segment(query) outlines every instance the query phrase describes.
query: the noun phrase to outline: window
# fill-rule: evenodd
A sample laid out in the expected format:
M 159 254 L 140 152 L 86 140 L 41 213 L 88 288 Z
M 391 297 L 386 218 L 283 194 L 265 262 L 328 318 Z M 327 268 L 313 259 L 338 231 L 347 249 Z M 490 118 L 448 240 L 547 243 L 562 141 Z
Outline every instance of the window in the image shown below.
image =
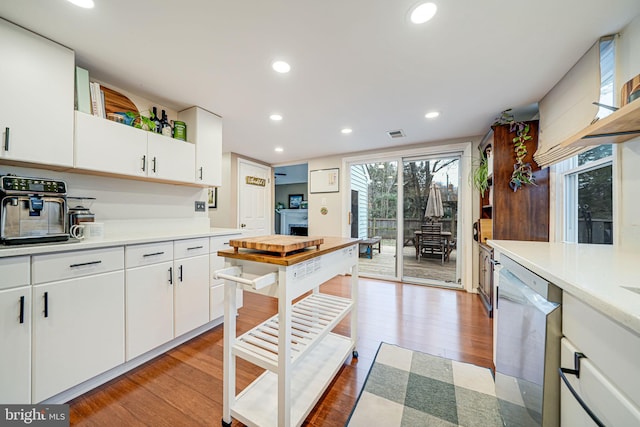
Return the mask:
M 614 229 L 613 218 L 613 147 L 609 145 L 601 145 L 567 160 L 558 165 L 558 171 L 564 182 L 564 242 L 603 244 L 613 244 L 613 233 Z

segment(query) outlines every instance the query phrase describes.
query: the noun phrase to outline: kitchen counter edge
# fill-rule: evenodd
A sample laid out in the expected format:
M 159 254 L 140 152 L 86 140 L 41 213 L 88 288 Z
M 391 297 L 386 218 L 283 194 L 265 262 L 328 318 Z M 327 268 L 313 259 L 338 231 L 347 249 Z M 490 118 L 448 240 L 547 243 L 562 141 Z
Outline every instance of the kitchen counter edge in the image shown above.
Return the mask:
M 91 249 L 118 246 L 123 246 L 168 241 L 172 241 L 206 237 L 215 237 L 219 236 L 241 234 L 241 230 L 235 229 L 213 228 L 207 231 L 182 232 L 150 234 L 146 233 L 138 235 L 120 236 L 105 237 L 103 240 L 80 241 L 72 239 L 64 242 L 35 244 L 13 245 L 0 245 L 0 258 L 27 255 L 33 255 Z

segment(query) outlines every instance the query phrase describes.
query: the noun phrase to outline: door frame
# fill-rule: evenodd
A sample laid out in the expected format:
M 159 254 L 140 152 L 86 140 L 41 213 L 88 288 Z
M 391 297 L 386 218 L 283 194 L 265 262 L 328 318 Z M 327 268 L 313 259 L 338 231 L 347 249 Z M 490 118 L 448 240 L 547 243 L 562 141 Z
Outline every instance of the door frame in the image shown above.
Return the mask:
M 351 179 L 350 166 L 354 163 L 368 163 L 397 160 L 401 166 L 403 159 L 424 156 L 443 156 L 452 155 L 460 156 L 460 174 L 461 178 L 459 194 L 458 219 L 461 232 L 458 236 L 458 249 L 463 263 L 460 268 L 460 276 L 462 288 L 469 292 L 477 292 L 474 277 L 478 255 L 474 256 L 474 248 L 471 233 L 473 223 L 474 207 L 478 205 L 477 194 L 475 194 L 467 178 L 471 172 L 474 141 L 461 141 L 449 144 L 428 146 L 411 149 L 362 154 L 357 156 L 342 158 L 342 164 L 343 176 L 345 176 L 341 183 L 342 203 L 344 213 L 341 228 L 343 237 L 350 237 L 350 225 L 348 219 L 351 212 L 350 192 Z M 402 276 L 402 265 L 398 265 L 395 280 L 400 281 Z M 404 230 L 404 220 L 401 215 L 397 224 L 398 230 Z M 403 242 L 397 239 L 396 253 L 401 253 Z M 399 174 L 398 180 L 399 192 L 401 194 L 403 181 L 402 174 Z M 402 203 L 399 193 L 398 204 Z M 474 143 L 477 147 L 478 140 Z

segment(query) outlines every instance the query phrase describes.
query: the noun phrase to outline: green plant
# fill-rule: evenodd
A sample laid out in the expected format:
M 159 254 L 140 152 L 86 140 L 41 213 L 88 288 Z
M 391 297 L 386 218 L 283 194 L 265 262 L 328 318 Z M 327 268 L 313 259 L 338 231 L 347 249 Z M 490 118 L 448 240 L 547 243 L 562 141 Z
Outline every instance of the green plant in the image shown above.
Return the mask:
M 150 112 L 150 117 L 143 116 L 138 112 L 133 112 L 129 111 L 125 113 L 132 121 L 132 126 L 141 129 L 148 130 L 155 129 L 155 123 L 153 119 L 153 114 L 154 113 Z
M 511 108 L 501 112 L 500 116 L 496 119 L 493 125 L 510 125 L 510 133 L 515 131 L 516 135 L 513 139 L 514 149 L 516 161 L 514 165 L 514 170 L 509 185 L 515 192 L 524 185 L 536 185 L 532 167 L 530 163 L 523 162 L 527 155 L 527 150 L 526 143 L 533 138 L 529 133 L 531 128 L 528 124 L 521 122 L 517 122 L 511 112 Z
M 471 172 L 470 179 L 472 187 L 479 191 L 483 197 L 485 192 L 489 186 L 489 180 L 488 161 L 486 156 L 484 152 L 480 151 L 479 159 L 474 159 L 474 164 Z

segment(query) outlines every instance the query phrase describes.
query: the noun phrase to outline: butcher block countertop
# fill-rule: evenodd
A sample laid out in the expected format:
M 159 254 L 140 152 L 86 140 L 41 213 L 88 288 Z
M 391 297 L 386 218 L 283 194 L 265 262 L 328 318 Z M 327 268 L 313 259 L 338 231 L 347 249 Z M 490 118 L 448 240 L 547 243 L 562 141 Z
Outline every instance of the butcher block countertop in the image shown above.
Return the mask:
M 289 266 L 304 261 L 356 244 L 359 240 L 354 238 L 303 236 L 293 236 L 274 235 L 250 238 L 230 240 L 229 244 L 236 248 L 218 251 L 218 255 L 226 258 L 251 261 L 285 266 Z M 259 248 L 267 250 L 259 250 L 254 248 Z M 288 250 L 295 248 L 292 252 Z

